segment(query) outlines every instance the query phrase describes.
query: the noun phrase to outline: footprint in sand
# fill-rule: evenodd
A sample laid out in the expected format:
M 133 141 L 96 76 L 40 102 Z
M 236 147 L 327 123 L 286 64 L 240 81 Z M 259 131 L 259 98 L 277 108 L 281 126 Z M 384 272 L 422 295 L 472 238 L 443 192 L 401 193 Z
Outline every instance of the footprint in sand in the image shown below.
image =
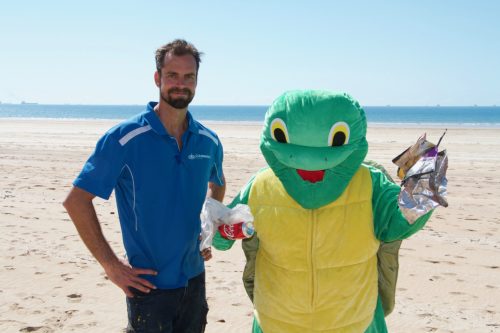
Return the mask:
M 425 260 L 423 261 L 428 262 L 434 264 L 438 264 L 442 263 L 450 265 L 455 265 L 455 262 L 449 261 L 443 261 L 429 260 Z
M 53 330 L 45 326 L 28 326 L 21 329 L 20 328 L 20 332 L 31 332 L 46 333 L 53 332 Z
M 99 324 L 96 322 L 86 322 L 88 323 L 80 324 L 76 324 L 72 326 L 77 329 L 82 329 L 95 327 Z M 124 330 L 121 332 L 125 332 L 125 328 Z
M 418 314 L 418 317 L 424 318 L 429 317 L 433 317 L 433 315 L 429 313 L 425 313 L 421 314 Z
M 82 297 L 82 295 L 80 294 L 75 293 L 67 295 L 67 297 L 69 301 L 69 302 L 76 303 L 81 301 Z
M 217 287 L 216 290 L 230 291 L 231 289 L 227 287 Z
M 67 310 L 63 312 L 69 317 L 70 317 L 75 313 L 79 311 L 77 310 Z
M 23 298 L 24 301 L 32 301 L 30 302 L 35 303 L 42 304 L 46 302 L 41 298 L 36 296 L 35 296 L 31 295 Z
M 12 311 L 14 311 L 19 310 L 24 308 L 22 307 L 18 304 L 18 303 L 14 303 L 10 305 L 9 308 Z

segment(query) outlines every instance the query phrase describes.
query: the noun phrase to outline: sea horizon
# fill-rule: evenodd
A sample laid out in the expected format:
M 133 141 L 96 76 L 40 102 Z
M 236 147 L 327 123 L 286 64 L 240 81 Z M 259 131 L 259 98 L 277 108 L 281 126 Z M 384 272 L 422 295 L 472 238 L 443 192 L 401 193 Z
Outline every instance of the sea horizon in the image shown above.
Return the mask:
M 433 127 L 477 127 L 496 128 L 500 127 L 500 106 L 403 106 L 387 105 L 385 106 L 362 106 L 366 114 L 367 122 L 372 126 L 419 126 L 423 125 Z M 127 119 L 146 110 L 146 105 L 112 105 L 66 104 L 35 104 L 31 103 L 17 104 L 0 103 L 0 118 L 20 119 L 93 120 L 114 120 L 119 121 Z M 194 118 L 201 121 L 223 123 L 261 124 L 264 120 L 265 113 L 268 109 L 268 105 L 198 105 L 194 104 L 188 107 Z
M 32 105 L 51 106 L 133 106 L 137 107 L 138 106 L 142 107 L 148 104 L 147 103 L 141 104 L 122 104 L 100 103 L 95 104 L 93 103 L 49 103 L 29 102 L 25 101 L 17 102 L 4 102 L 0 101 L 0 105 L 21 105 L 28 106 Z M 500 105 L 494 104 L 483 104 L 461 105 L 436 104 L 428 105 L 409 105 L 387 104 L 381 105 L 365 105 L 361 107 L 365 107 L 433 107 L 478 107 L 485 107 L 500 108 Z M 232 104 L 201 104 L 193 103 L 189 106 L 202 107 L 215 107 L 219 106 L 226 107 L 230 106 L 253 107 L 268 107 L 271 105 L 259 104 L 238 104 L 240 105 Z

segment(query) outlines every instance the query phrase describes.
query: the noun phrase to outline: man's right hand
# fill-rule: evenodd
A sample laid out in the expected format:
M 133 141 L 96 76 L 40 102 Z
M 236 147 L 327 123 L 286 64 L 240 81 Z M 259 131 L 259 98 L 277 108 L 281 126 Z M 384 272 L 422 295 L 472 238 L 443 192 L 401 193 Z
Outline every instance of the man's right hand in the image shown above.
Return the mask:
M 129 288 L 134 288 L 142 292 L 147 293 L 152 289 L 156 289 L 156 287 L 149 281 L 138 276 L 141 275 L 157 275 L 156 271 L 150 269 L 136 268 L 132 267 L 126 260 L 120 260 L 115 263 L 105 268 L 105 272 L 109 279 L 120 288 L 121 288 L 128 297 L 132 298 L 135 296 Z
M 109 279 L 115 284 L 123 290 L 128 297 L 135 297 L 129 288 L 134 288 L 143 292 L 147 293 L 152 289 L 157 288 L 148 281 L 138 276 L 141 275 L 158 275 L 154 270 L 131 267 L 127 261 L 120 261 L 116 256 L 103 235 L 92 200 L 95 198 L 95 195 L 77 187 L 73 187 L 63 204 L 74 223 L 80 236 L 92 254 L 103 267 Z

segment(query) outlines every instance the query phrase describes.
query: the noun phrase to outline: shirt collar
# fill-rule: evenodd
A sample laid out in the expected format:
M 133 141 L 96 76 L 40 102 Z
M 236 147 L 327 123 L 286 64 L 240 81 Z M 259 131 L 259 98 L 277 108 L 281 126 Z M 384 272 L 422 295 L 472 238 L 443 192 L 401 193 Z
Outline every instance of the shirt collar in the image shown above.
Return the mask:
M 166 130 L 158 116 L 154 110 L 154 109 L 158 102 L 149 102 L 147 105 L 147 111 L 145 115 L 148 122 L 156 133 L 160 135 L 168 135 Z M 189 110 L 186 115 L 188 122 L 188 126 L 187 130 L 193 133 L 198 134 L 199 130 L 197 123 L 193 118 Z

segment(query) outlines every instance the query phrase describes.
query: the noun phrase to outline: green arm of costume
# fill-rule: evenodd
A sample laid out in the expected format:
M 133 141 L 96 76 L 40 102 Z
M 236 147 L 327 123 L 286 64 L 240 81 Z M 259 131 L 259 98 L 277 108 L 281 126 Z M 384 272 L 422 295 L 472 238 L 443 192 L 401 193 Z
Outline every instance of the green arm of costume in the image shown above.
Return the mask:
M 246 258 L 246 262 L 242 278 L 246 292 L 251 300 L 253 301 L 254 278 L 255 274 L 255 263 L 258 247 L 259 249 L 259 240 L 256 233 L 251 238 L 242 240 L 242 247 Z M 250 192 L 255 176 L 253 176 L 247 184 L 233 200 L 228 207 L 232 208 L 238 204 L 247 204 Z M 221 250 L 226 250 L 232 247 L 235 241 L 225 239 L 217 232 L 212 243 L 215 248 Z
M 238 194 L 228 206 L 229 208 L 233 208 L 238 204 L 247 204 L 249 195 L 255 176 L 253 176 L 245 186 Z M 230 249 L 233 245 L 235 241 L 226 239 L 222 237 L 217 230 L 213 239 L 212 244 L 217 250 L 225 251 Z
M 398 198 L 400 191 L 400 186 L 396 184 L 385 173 L 383 168 L 367 165 L 370 170 L 372 179 L 373 191 L 372 201 L 374 217 L 374 225 L 376 237 L 383 242 L 390 242 L 401 239 L 407 238 L 423 228 L 432 213 L 432 211 L 420 217 L 413 224 L 409 224 L 398 208 Z
M 254 279 L 255 275 L 255 262 L 257 253 L 259 246 L 259 240 L 256 233 L 250 238 L 242 241 L 242 247 L 246 258 L 246 262 L 243 274 L 243 281 L 244 287 L 251 301 L 253 302 Z

